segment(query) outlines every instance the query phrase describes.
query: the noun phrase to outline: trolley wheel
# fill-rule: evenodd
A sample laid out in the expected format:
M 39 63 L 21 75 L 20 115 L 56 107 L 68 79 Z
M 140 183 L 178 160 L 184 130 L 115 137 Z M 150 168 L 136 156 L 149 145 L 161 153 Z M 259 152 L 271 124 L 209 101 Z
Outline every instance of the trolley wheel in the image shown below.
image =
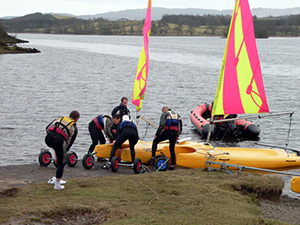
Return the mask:
M 133 165 L 133 169 L 135 174 L 139 174 L 141 172 L 142 168 L 142 163 L 140 159 L 138 158 L 137 157 L 134 161 Z
M 93 167 L 94 163 L 92 157 L 94 157 L 89 154 L 85 154 L 82 160 L 82 164 L 85 169 L 91 169 Z
M 158 170 L 161 171 L 166 171 L 169 167 L 169 162 L 168 160 L 167 162 L 168 158 L 164 156 L 160 156 L 154 161 L 154 165 L 155 169 L 159 169 L 157 168 L 162 167 Z
M 119 168 L 118 162 L 119 164 L 120 160 L 117 156 L 114 156 L 111 161 L 111 168 L 112 172 L 117 172 Z
M 39 155 L 39 159 L 38 157 L 40 165 L 43 166 L 47 167 L 51 162 L 52 158 L 52 155 L 50 151 L 48 150 L 42 150 L 40 154 Z
M 78 160 L 77 160 L 78 158 L 76 153 L 72 151 L 71 150 L 68 154 L 67 152 L 67 162 L 68 166 L 73 167 L 76 165 Z

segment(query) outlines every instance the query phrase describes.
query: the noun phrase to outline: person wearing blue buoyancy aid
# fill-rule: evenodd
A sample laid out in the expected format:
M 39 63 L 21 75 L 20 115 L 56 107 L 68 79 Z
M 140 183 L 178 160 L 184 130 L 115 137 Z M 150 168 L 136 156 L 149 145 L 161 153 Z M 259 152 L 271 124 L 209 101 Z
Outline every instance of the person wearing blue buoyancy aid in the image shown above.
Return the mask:
M 175 147 L 176 141 L 181 133 L 182 129 L 182 123 L 180 115 L 170 109 L 166 106 L 165 105 L 162 109 L 162 114 L 160 118 L 160 123 L 158 128 L 155 134 L 155 137 L 152 144 L 152 157 L 149 161 L 154 161 L 154 159 L 157 148 L 158 143 L 165 140 L 169 140 L 169 149 L 171 156 L 171 165 L 169 169 L 171 170 L 175 169 L 176 160 L 175 151 Z
M 116 151 L 118 147 L 119 149 L 123 143 L 127 140 L 129 140 L 129 144 L 131 153 L 132 164 L 134 162 L 135 158 L 135 150 L 134 148 L 139 139 L 138 131 L 135 123 L 131 120 L 130 119 L 128 115 L 124 115 L 122 119 L 122 122 L 118 125 L 117 130 L 116 139 L 113 145 L 110 155 L 109 161 L 110 163 Z

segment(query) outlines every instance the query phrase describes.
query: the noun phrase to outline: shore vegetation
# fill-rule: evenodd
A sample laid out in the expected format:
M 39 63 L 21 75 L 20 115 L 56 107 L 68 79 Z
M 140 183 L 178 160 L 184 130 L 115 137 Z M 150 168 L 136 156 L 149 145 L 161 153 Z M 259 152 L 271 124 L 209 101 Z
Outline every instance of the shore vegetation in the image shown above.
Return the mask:
M 27 43 L 28 41 L 21 40 L 17 38 L 7 34 L 7 33 L 4 27 L 0 24 L 0 54 L 4 54 L 23 53 L 37 53 L 41 52 L 36 49 L 18 47 L 17 44 L 20 43 Z
M 53 190 L 53 186 L 46 183 L 39 183 L 7 189 L 0 193 L 0 223 L 17 224 L 129 224 L 246 224 L 286 224 L 277 220 L 265 218 L 260 208 L 260 199 L 278 200 L 285 182 L 280 177 L 250 173 L 246 173 L 230 175 L 224 172 L 208 172 L 201 169 L 178 169 L 171 172 L 148 173 L 137 175 L 130 175 L 104 176 L 93 178 L 81 178 L 68 180 L 65 190 Z

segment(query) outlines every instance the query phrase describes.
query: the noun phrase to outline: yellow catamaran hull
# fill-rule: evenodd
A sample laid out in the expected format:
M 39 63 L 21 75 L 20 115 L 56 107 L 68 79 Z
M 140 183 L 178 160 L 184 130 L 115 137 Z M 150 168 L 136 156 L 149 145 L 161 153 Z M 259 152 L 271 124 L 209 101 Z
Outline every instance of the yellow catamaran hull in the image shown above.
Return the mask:
M 284 149 L 245 148 L 223 147 L 214 147 L 208 144 L 189 141 L 185 141 L 175 145 L 176 163 L 179 166 L 190 168 L 206 168 L 205 164 L 207 160 L 219 162 L 225 162 L 238 165 L 269 169 L 276 169 L 290 167 L 300 167 L 300 157 L 293 153 L 287 153 Z M 143 164 L 150 160 L 151 152 L 152 142 L 139 141 L 135 146 L 136 158 L 140 158 Z M 97 145 L 95 149 L 96 156 L 102 158 L 109 158 L 112 144 L 107 144 L 105 145 Z M 131 158 L 128 141 L 122 145 L 122 151 L 117 151 L 115 154 L 123 160 L 131 162 Z M 158 149 L 155 155 L 161 155 L 161 152 L 170 158 L 169 147 L 168 141 L 158 144 Z M 216 165 L 214 166 L 217 168 L 220 166 Z

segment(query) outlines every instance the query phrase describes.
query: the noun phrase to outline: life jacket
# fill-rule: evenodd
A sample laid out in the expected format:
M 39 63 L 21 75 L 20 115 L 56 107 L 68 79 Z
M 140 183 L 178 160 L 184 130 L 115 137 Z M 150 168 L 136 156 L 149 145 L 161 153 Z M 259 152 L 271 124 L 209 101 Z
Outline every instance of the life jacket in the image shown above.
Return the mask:
M 57 119 L 51 124 L 51 127 L 47 130 L 51 131 L 55 131 L 57 133 L 61 134 L 65 139 L 67 141 L 69 137 L 73 136 L 74 132 L 74 127 L 75 121 L 72 119 L 68 117 L 61 117 Z
M 130 120 L 126 121 L 128 120 L 121 122 L 120 126 L 119 127 L 120 132 L 124 127 L 134 127 L 136 130 L 137 128 L 134 122 L 132 121 L 128 121 Z
M 180 118 L 178 114 L 176 112 L 172 111 L 167 111 L 168 114 L 165 127 L 164 126 L 164 130 L 172 130 L 179 131 L 179 122 Z
M 111 129 L 113 125 L 113 122 L 111 116 L 107 115 L 103 115 L 103 123 L 104 125 L 103 130 L 106 136 L 111 140 L 115 139 L 114 138 L 113 133 L 112 135 Z
M 101 115 L 98 116 L 93 119 L 93 120 L 98 130 L 101 131 L 103 130 L 104 126 L 103 116 Z

